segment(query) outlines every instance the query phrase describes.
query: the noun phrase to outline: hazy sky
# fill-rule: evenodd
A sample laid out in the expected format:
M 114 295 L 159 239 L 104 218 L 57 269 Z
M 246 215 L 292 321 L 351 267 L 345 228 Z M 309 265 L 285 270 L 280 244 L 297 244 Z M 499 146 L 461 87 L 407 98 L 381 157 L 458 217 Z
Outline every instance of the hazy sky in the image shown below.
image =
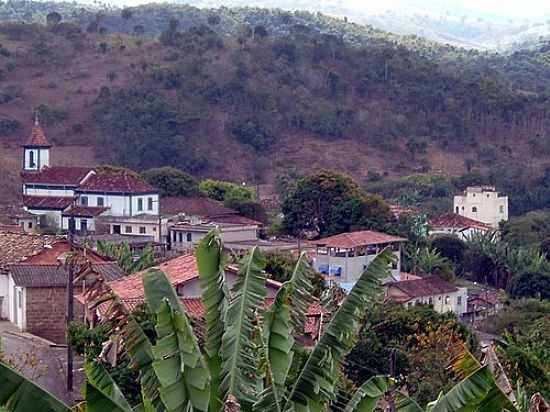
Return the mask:
M 489 16 L 512 18 L 531 18 L 542 17 L 550 14 L 550 0 L 387 0 L 383 1 L 367 0 L 343 0 L 344 4 L 348 4 L 355 9 L 363 11 L 367 13 L 373 12 L 378 13 L 388 9 L 409 11 L 426 12 L 431 12 L 437 14 L 443 13 L 448 10 L 454 14 L 467 13 L 483 14 Z

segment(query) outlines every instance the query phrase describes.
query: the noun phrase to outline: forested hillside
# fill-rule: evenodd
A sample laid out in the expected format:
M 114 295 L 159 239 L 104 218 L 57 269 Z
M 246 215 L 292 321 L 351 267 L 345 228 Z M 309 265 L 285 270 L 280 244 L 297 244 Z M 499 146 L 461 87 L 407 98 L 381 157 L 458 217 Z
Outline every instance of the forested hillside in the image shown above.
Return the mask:
M 33 21 L 42 19 L 47 25 L 10 22 L 0 24 L 0 135 L 4 158 L 15 159 L 17 146 L 26 136 L 34 110 L 38 110 L 49 137 L 56 145 L 94 146 L 97 162 L 127 166 L 139 170 L 169 164 L 197 175 L 255 182 L 271 181 L 276 175 L 291 168 L 301 172 L 321 167 L 343 170 L 364 181 L 372 174 L 406 175 L 417 171 L 457 176 L 475 168 L 485 172 L 500 165 L 526 164 L 525 172 L 537 176 L 544 169 L 550 141 L 547 85 L 550 81 L 545 47 L 508 56 L 491 55 L 433 44 L 417 38 L 405 38 L 318 15 L 249 9 L 198 10 L 187 6 L 150 6 L 97 13 L 67 4 L 7 2 L 0 9 L 0 19 Z M 75 158 L 65 155 L 65 164 Z

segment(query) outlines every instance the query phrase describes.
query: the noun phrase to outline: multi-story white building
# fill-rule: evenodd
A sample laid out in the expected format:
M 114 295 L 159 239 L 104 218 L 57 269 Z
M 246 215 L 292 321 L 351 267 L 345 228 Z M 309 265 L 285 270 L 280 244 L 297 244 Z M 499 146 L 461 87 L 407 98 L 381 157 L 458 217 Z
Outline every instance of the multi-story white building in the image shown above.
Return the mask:
M 25 211 L 42 217 L 42 225 L 46 224 L 54 229 L 69 230 L 69 221 L 74 219 L 77 231 L 87 232 L 96 230 L 96 220 L 100 215 L 108 221 L 109 217 L 116 218 L 116 222 L 109 226 L 111 233 L 121 233 L 123 228 L 132 226 L 136 216 L 142 221 L 152 221 L 146 225 L 142 224 L 131 233 L 138 236 L 154 236 L 157 241 L 161 236 L 157 230 L 159 219 L 159 195 L 157 190 L 130 171 L 101 168 L 50 166 L 50 150 L 52 145 L 48 141 L 43 130 L 36 120 L 29 140 L 23 147 L 23 169 L 21 173 L 23 184 L 23 202 Z M 144 233 L 142 226 L 147 226 Z M 132 220 L 125 222 L 124 218 Z
M 493 186 L 476 186 L 474 187 L 468 187 L 463 194 L 454 196 L 454 212 L 460 215 L 489 225 L 493 228 L 497 229 L 500 222 L 508 220 L 508 197 L 499 194 Z

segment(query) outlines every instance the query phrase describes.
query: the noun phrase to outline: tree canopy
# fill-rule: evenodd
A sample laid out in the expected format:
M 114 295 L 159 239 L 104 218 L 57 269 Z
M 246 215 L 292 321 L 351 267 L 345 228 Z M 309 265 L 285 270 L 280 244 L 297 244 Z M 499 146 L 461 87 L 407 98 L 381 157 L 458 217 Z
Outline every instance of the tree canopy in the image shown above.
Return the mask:
M 282 193 L 282 212 L 284 216 L 283 224 L 286 232 L 297 235 L 309 232 L 315 235 L 322 236 L 360 229 L 383 229 L 391 219 L 391 214 L 388 206 L 381 197 L 363 192 L 359 186 L 351 177 L 335 172 L 324 170 L 298 179 L 295 186 L 287 193 Z

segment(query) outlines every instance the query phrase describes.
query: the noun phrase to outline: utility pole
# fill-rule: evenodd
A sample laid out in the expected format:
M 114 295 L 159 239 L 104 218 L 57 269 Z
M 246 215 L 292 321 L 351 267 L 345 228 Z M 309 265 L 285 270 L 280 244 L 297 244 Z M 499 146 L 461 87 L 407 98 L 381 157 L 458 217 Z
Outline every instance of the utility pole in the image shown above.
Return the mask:
M 71 261 L 68 266 L 67 296 L 67 315 L 66 330 L 68 334 L 70 324 L 74 318 L 74 266 Z M 73 351 L 67 335 L 67 391 L 72 393 L 73 387 Z M 73 237 L 75 230 L 76 223 L 74 217 L 69 218 L 69 227 L 68 240 L 71 253 L 75 250 L 73 241 Z
M 394 378 L 396 374 L 396 349 L 392 349 L 390 353 L 389 366 L 389 371 L 390 377 Z M 394 395 L 394 389 L 393 383 L 392 385 L 388 392 L 388 412 L 396 412 L 396 409 Z

